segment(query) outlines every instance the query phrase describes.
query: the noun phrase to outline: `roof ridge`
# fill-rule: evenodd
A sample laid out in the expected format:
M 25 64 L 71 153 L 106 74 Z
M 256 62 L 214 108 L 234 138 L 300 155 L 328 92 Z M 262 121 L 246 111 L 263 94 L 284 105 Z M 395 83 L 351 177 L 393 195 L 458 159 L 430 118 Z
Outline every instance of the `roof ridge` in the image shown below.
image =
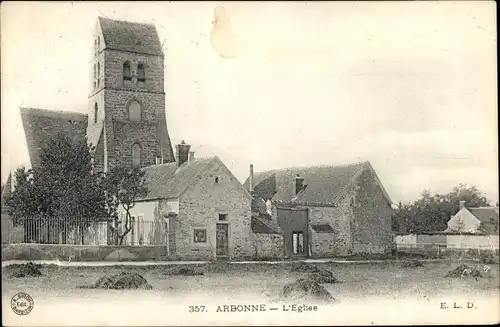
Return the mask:
M 284 171 L 288 170 L 301 169 L 322 168 L 344 168 L 356 166 L 360 165 L 364 165 L 371 162 L 368 161 L 370 160 L 363 160 L 365 161 L 360 161 L 352 163 L 339 165 L 325 164 L 321 165 L 303 166 L 297 166 L 282 168 L 273 169 L 262 171 L 258 171 L 255 173 L 267 173 Z
M 115 22 L 122 23 L 132 24 L 147 25 L 155 26 L 156 25 L 152 22 L 144 22 L 132 21 L 120 19 L 116 19 L 103 16 L 98 16 L 99 19 L 101 19 Z
M 53 109 L 36 108 L 32 107 L 21 107 L 20 105 L 20 111 L 29 112 L 37 112 L 45 114 L 53 114 L 74 115 L 79 115 L 88 117 L 88 114 L 83 113 L 76 111 L 67 110 Z

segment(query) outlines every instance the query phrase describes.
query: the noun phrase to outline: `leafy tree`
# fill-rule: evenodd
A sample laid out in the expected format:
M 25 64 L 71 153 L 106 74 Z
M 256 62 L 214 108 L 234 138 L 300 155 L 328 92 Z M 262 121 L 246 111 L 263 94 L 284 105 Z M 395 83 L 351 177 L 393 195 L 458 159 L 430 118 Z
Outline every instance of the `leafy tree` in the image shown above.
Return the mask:
M 132 169 L 122 166 L 118 166 L 111 169 L 106 176 L 105 188 L 107 200 L 107 205 L 108 215 L 110 218 L 110 222 L 109 226 L 111 230 L 112 238 L 112 242 L 117 245 L 122 245 L 127 234 L 132 230 L 134 222 L 130 210 L 134 207 L 136 199 L 147 194 L 147 189 L 145 185 L 144 172 L 137 168 Z M 125 216 L 122 220 L 119 213 L 120 206 L 125 212 Z
M 26 237 L 40 238 L 39 231 L 42 226 L 53 226 L 46 229 L 48 239 L 51 230 L 61 232 L 65 242 L 67 231 L 77 227 L 83 231 L 90 223 L 101 220 L 106 220 L 105 199 L 102 180 L 98 175 L 94 174 L 92 167 L 92 158 L 93 148 L 84 139 L 76 140 L 71 139 L 62 132 L 44 142 L 40 150 L 40 166 L 27 171 L 23 166 L 15 172 L 16 187 L 8 202 L 9 210 L 15 221 L 31 224 L 25 228 Z
M 426 232 L 441 231 L 446 229 L 448 220 L 459 211 L 460 201 L 466 201 L 466 205 L 472 207 L 485 206 L 489 206 L 490 203 L 483 193 L 475 186 L 468 186 L 465 184 L 460 184 L 453 188 L 452 191 L 446 194 L 434 194 L 427 190 L 422 191 L 420 198 L 412 203 L 404 204 L 399 204 L 394 212 L 392 219 L 393 231 L 401 233 L 409 233 Z

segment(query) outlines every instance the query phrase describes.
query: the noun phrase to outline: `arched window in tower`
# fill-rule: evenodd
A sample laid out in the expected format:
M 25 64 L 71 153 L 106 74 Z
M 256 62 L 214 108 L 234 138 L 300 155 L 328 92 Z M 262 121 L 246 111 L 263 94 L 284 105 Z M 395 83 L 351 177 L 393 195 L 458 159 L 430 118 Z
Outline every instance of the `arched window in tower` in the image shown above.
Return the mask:
M 141 148 L 139 144 L 138 143 L 134 143 L 132 147 L 132 166 L 133 168 L 137 168 L 140 167 L 141 163 Z
M 100 85 L 100 64 L 98 61 L 97 66 L 97 87 L 101 86 Z
M 97 123 L 98 119 L 98 105 L 99 104 L 95 103 L 94 108 L 94 124 Z
M 130 64 L 127 60 L 123 65 L 123 79 L 126 80 L 130 81 L 132 79 L 131 72 Z
M 145 82 L 146 78 L 145 73 L 145 69 L 144 64 L 140 63 L 139 62 L 137 71 L 138 81 L 141 82 Z
M 133 100 L 129 105 L 129 120 L 132 121 L 141 121 L 141 107 L 139 103 L 137 101 Z

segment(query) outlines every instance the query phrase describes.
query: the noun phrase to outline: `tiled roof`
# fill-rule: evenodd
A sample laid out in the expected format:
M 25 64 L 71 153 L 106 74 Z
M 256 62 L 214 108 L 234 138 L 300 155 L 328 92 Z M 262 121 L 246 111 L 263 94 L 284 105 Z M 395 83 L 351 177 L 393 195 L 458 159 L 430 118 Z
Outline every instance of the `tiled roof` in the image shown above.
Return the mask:
M 187 188 L 201 178 L 209 164 L 216 157 L 206 158 L 194 159 L 193 161 L 184 163 L 181 167 L 177 168 L 176 162 L 150 166 L 143 168 L 145 174 L 146 186 L 148 190 L 148 194 L 139 200 L 168 199 L 178 198 Z
M 99 17 L 99 21 L 104 39 L 105 47 L 110 49 L 135 52 L 137 53 L 163 56 L 162 46 L 154 24 L 133 22 L 114 20 L 107 18 Z
M 271 199 L 276 202 L 281 203 L 293 202 L 294 203 L 335 204 L 343 197 L 353 184 L 354 180 L 366 169 L 371 169 L 377 179 L 376 174 L 368 161 L 364 162 L 340 166 L 324 166 L 302 167 L 273 170 L 254 174 L 254 191 L 266 200 Z M 304 179 L 304 184 L 307 185 L 296 197 L 294 190 L 295 177 L 298 175 Z M 390 200 L 381 183 L 378 181 L 388 201 Z M 248 178 L 244 185 L 248 188 Z
M 252 216 L 251 220 L 251 224 L 252 232 L 254 233 L 275 234 L 282 234 L 283 232 L 281 228 L 279 226 L 274 220 L 266 218 L 256 216 Z
M 38 167 L 40 161 L 39 152 L 45 141 L 50 138 L 55 136 L 60 132 L 64 133 L 73 140 L 80 139 L 85 139 L 87 123 L 87 115 L 79 113 L 66 111 L 58 111 L 42 109 L 28 108 L 20 108 L 22 121 L 27 143 L 28 151 L 32 168 Z
M 499 230 L 499 207 L 480 207 L 478 208 L 467 208 L 468 211 L 474 215 L 477 219 L 481 221 L 481 230 L 487 234 L 498 234 Z

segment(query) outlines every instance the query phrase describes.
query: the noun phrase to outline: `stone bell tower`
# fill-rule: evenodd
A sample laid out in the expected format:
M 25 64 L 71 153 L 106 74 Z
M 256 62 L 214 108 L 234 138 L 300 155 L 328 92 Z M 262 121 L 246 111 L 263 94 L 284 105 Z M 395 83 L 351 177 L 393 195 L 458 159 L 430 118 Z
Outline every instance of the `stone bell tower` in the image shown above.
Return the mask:
M 174 162 L 175 160 L 166 124 L 164 80 L 164 56 L 161 43 L 154 25 L 150 24 L 121 21 L 99 17 L 94 34 L 94 42 L 88 112 L 87 140 L 95 146 L 95 165 L 97 169 L 108 170 L 113 166 L 122 165 L 133 167 L 142 167 L 160 163 Z

